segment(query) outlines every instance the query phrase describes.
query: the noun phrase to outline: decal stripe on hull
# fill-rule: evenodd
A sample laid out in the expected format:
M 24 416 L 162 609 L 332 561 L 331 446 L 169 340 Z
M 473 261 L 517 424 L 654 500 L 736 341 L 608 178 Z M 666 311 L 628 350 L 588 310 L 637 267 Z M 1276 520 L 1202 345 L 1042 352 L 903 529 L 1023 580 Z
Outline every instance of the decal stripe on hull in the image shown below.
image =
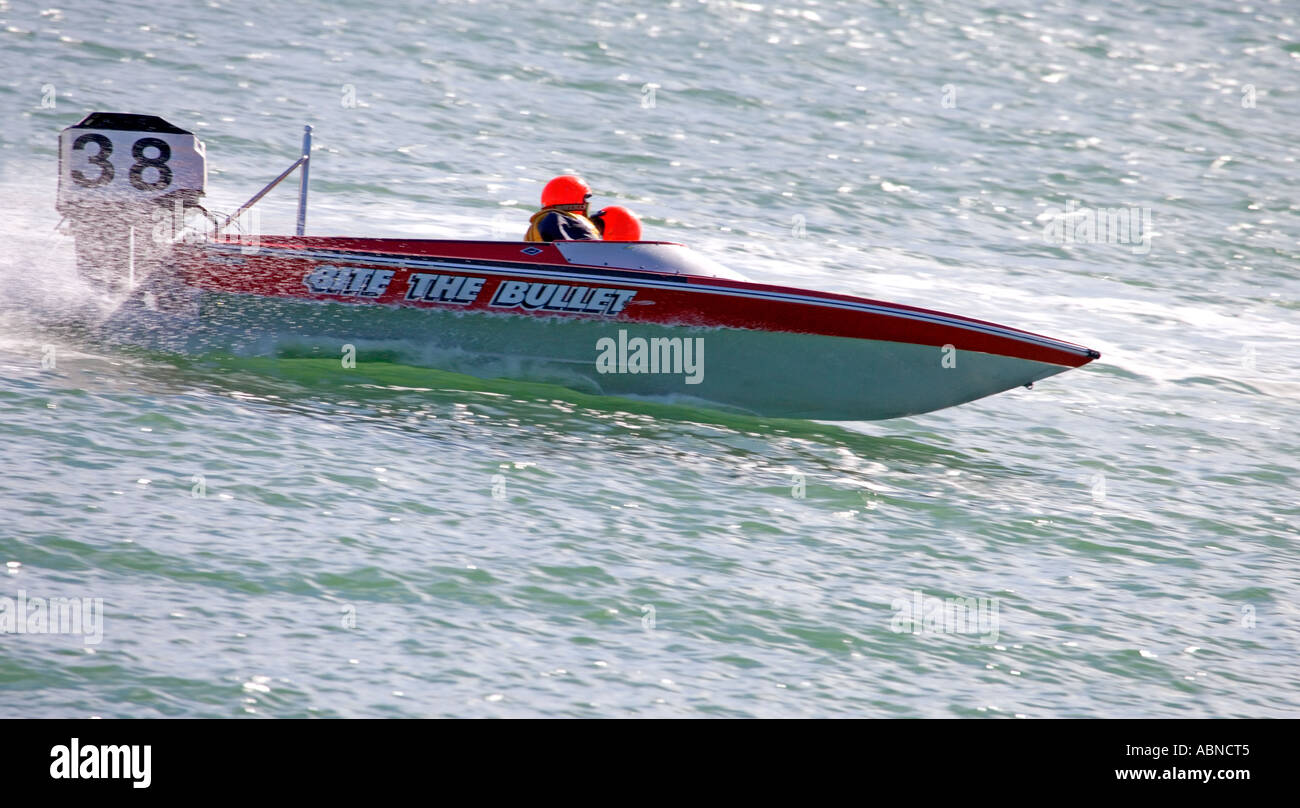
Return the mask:
M 339 301 L 336 295 L 314 293 L 300 283 L 304 267 L 295 265 L 346 264 L 355 267 L 390 267 L 409 272 L 395 276 L 389 295 L 345 302 L 438 307 L 444 302 L 404 299 L 401 293 L 413 269 L 491 275 L 498 283 L 511 277 L 600 284 L 657 293 L 655 301 L 637 300 L 618 316 L 621 321 L 738 328 L 894 341 L 929 346 L 953 345 L 960 350 L 971 350 L 1073 367 L 1085 364 L 1097 355 L 1085 347 L 991 323 L 928 310 L 845 296 L 699 276 L 549 263 L 298 247 L 259 246 L 256 255 L 243 255 L 240 243 L 205 245 L 217 256 L 240 256 L 239 261 L 256 265 L 256 273 L 225 265 L 231 258 L 217 258 L 193 278 L 196 285 L 208 289 Z M 593 316 L 585 313 L 549 310 L 518 313 L 576 317 Z M 487 287 L 482 301 L 490 300 L 496 287 Z M 267 282 L 267 273 L 280 275 L 279 282 Z M 471 307 L 486 308 L 485 301 Z M 734 299 L 727 304 L 716 298 Z

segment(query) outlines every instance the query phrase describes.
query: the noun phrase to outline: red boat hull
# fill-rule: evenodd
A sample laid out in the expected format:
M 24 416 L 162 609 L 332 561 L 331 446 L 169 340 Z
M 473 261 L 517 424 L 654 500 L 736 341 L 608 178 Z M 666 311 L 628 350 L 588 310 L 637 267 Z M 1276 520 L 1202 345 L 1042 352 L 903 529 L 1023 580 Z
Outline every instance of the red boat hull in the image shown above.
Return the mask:
M 461 348 L 521 361 L 471 364 L 472 372 L 569 383 L 616 395 L 681 396 L 760 414 L 829 419 L 874 419 L 919 413 L 968 401 L 1086 364 L 1099 355 L 1088 348 L 997 324 L 919 308 L 837 294 L 751 283 L 675 244 L 582 242 L 540 243 L 262 236 L 254 241 L 214 242 L 179 249 L 173 268 L 183 285 L 214 305 L 204 307 L 204 320 L 221 320 L 242 309 L 261 312 L 271 331 L 296 339 L 362 336 L 387 344 L 404 341 L 437 346 L 442 357 Z M 635 365 L 596 369 L 600 344 L 623 351 L 639 337 L 663 341 L 699 340 L 701 353 L 708 347 L 708 373 L 695 381 L 670 374 L 639 375 Z M 247 333 L 256 326 L 229 322 L 230 329 Z

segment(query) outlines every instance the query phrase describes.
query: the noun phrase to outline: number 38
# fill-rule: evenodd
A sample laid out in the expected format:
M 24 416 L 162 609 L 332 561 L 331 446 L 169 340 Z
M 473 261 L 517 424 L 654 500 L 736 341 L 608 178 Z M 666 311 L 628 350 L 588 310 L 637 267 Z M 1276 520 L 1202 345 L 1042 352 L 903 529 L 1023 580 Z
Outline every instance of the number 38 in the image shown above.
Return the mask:
M 132 155 L 135 160 L 129 172 L 130 184 L 140 191 L 161 191 L 172 183 L 172 172 L 167 163 L 171 156 L 170 145 L 160 138 L 147 137 L 137 140 L 132 147 Z M 72 145 L 72 151 L 84 151 L 88 143 L 96 145 L 97 151 L 87 156 L 88 162 L 100 170 L 98 176 L 88 177 L 79 169 L 72 169 L 71 174 L 72 181 L 81 187 L 92 188 L 104 185 L 112 181 L 115 175 L 115 168 L 108 158 L 113 153 L 113 143 L 107 136 L 95 133 L 86 133 L 77 138 Z M 146 168 L 156 168 L 157 176 L 152 182 L 143 177 Z M 150 148 L 157 149 L 157 154 L 152 157 L 145 156 L 145 150 Z

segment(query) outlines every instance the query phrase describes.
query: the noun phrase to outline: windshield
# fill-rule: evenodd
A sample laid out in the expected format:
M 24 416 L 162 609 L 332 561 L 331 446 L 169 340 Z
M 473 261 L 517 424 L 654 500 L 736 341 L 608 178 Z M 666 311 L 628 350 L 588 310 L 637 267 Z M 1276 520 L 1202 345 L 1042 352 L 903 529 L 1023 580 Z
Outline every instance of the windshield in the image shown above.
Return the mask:
M 683 245 L 667 243 L 581 241 L 558 241 L 553 243 L 570 263 L 582 265 L 644 270 L 715 277 L 737 280 L 747 280 L 743 275 L 702 254 L 693 251 Z

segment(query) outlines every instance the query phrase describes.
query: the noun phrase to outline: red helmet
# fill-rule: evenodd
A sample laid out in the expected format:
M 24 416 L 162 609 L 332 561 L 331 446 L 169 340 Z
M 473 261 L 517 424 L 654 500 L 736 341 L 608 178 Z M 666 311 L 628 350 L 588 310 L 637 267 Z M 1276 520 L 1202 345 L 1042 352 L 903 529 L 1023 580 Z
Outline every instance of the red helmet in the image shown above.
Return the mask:
M 554 178 L 547 183 L 541 194 L 541 207 L 555 207 L 564 210 L 581 210 L 587 205 L 587 201 L 591 194 L 591 189 L 582 179 L 574 175 L 562 175 Z
M 619 206 L 610 206 L 603 209 L 592 216 L 593 220 L 601 230 L 603 241 L 640 241 L 642 237 L 640 221 L 636 215 L 626 208 Z

